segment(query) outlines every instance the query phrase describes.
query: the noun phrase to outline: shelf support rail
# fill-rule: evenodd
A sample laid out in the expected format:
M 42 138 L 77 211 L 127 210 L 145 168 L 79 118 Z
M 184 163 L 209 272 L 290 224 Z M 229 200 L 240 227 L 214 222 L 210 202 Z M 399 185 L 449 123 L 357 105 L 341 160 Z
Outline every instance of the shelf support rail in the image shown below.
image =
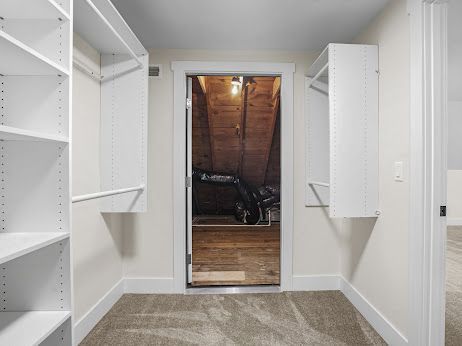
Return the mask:
M 321 77 L 321 76 L 327 69 L 329 65 L 327 62 L 316 75 L 311 79 L 309 87 L 311 88 L 314 82 Z
M 104 16 L 94 4 L 91 0 L 85 0 L 86 2 L 100 18 L 103 22 L 113 33 L 117 38 L 124 46 L 131 57 L 137 62 L 139 70 L 143 67 L 143 63 L 136 54 L 130 47 L 126 42 L 114 28 L 111 24 Z
M 95 193 L 76 196 L 72 197 L 72 203 L 75 203 L 88 200 L 101 198 L 109 196 L 121 194 L 136 191 L 142 191 L 145 189 L 145 185 L 143 183 L 142 185 L 134 187 L 119 189 L 100 192 Z
M 104 78 L 100 74 L 90 68 L 81 61 L 75 57 L 73 59 L 73 65 L 86 74 L 90 77 L 97 81 L 100 81 Z
M 321 182 L 315 181 L 308 181 L 308 185 L 314 185 L 319 186 L 328 187 L 331 185 L 328 183 Z

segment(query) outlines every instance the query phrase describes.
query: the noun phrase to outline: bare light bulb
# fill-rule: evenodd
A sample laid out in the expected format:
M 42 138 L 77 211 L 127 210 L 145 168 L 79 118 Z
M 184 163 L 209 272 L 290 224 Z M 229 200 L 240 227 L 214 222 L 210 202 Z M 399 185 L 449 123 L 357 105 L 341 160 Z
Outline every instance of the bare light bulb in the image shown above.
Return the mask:
M 238 87 L 237 85 L 233 85 L 232 89 L 231 91 L 233 95 L 236 95 L 238 92 Z

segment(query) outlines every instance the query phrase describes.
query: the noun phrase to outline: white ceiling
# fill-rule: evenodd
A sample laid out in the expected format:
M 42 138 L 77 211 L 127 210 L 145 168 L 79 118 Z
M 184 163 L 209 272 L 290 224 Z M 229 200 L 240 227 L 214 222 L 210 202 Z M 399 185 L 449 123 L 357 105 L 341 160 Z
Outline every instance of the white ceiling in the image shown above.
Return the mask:
M 448 69 L 449 81 L 449 101 L 462 101 L 462 19 L 462 0 L 450 0 L 449 5 L 449 19 L 448 32 L 449 40 L 448 44 L 449 56 L 449 65 Z
M 147 48 L 217 49 L 228 49 L 232 50 L 247 49 L 321 50 L 328 42 L 349 42 L 375 17 L 389 0 L 111 0 Z

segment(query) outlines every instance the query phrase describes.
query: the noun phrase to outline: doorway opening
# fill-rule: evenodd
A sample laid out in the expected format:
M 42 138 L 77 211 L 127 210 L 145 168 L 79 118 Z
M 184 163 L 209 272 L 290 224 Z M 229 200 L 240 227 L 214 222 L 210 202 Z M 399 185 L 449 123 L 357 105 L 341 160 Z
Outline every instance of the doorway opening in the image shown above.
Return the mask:
M 213 75 L 195 74 L 186 76 L 187 80 L 187 148 L 186 155 L 188 183 L 186 192 L 187 208 L 187 243 L 188 287 L 270 285 L 280 285 L 281 222 L 281 142 L 280 95 L 281 77 L 264 75 Z

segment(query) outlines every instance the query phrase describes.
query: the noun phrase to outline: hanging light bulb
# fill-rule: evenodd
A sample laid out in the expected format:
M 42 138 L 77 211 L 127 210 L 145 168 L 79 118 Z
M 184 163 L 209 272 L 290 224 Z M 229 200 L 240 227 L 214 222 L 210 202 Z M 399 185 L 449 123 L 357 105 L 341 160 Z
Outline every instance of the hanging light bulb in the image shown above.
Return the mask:
M 239 94 L 238 93 L 240 84 L 241 84 L 239 77 L 235 76 L 232 79 L 231 83 L 232 85 L 232 89 L 231 91 L 233 95 Z

